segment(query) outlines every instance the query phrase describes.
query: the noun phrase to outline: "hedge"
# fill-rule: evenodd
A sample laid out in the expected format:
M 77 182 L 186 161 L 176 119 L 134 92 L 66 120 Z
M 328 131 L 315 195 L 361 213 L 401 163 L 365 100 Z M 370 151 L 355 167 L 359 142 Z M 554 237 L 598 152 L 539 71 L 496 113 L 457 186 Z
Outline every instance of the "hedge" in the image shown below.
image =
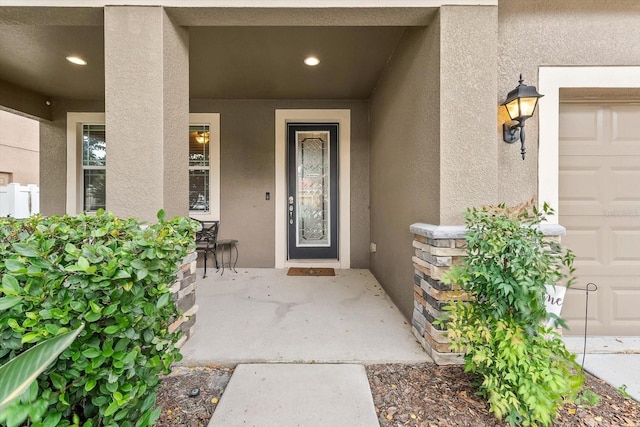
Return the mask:
M 181 332 L 169 333 L 168 326 L 179 314 L 169 290 L 179 265 L 186 255 L 194 249 L 194 235 L 197 223 L 181 216 L 165 222 L 163 212 L 159 211 L 157 223 L 148 226 L 135 219 L 124 219 L 100 210 L 96 215 L 34 217 L 24 220 L 0 218 L 0 365 L 41 341 L 76 328 L 84 322 L 85 328 L 70 347 L 38 379 L 37 398 L 30 403 L 16 403 L 0 415 L 0 423 L 10 426 L 26 415 L 33 426 L 145 426 L 154 424 L 161 409 L 154 409 L 160 373 L 169 373 L 172 362 L 182 358 L 175 346 Z

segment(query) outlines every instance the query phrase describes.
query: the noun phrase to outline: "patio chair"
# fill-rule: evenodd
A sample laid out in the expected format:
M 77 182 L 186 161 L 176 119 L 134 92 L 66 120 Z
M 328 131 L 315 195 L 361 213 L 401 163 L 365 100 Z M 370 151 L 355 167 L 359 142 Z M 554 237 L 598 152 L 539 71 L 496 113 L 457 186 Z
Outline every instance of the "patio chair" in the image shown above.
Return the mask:
M 191 218 L 192 219 L 199 222 L 201 226 L 199 231 L 196 232 L 196 252 L 204 254 L 204 273 L 203 278 L 206 278 L 207 270 L 207 262 L 208 254 L 213 253 L 216 269 L 219 269 L 217 257 L 217 239 L 219 227 L 219 221 L 202 221 Z

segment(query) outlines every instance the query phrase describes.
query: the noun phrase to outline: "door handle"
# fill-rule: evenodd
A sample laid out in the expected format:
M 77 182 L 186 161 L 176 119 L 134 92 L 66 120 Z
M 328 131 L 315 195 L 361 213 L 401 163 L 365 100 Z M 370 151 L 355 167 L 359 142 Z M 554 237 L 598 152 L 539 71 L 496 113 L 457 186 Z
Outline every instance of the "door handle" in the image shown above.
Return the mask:
M 289 196 L 288 200 L 289 204 L 288 208 L 289 214 L 289 224 L 291 224 L 291 226 L 294 222 L 293 218 L 294 204 L 294 198 L 293 196 Z

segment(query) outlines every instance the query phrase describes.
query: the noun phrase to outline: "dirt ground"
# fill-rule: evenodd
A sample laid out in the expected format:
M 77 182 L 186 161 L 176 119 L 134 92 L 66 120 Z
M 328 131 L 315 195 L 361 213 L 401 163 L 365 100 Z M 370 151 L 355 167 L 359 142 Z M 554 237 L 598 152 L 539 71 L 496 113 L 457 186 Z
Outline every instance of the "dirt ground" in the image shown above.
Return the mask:
M 503 426 L 507 425 L 496 420 L 488 411 L 487 404 L 475 394 L 472 377 L 457 366 L 439 366 L 432 364 L 405 365 L 399 364 L 371 365 L 366 368 L 381 427 L 410 426 L 414 427 Z M 180 426 L 195 427 L 206 426 L 216 407 L 232 374 L 234 369 L 212 366 L 201 368 L 176 368 L 172 374 L 163 379 L 158 394 L 158 405 L 163 408 L 157 427 Z M 554 426 L 617 426 L 640 427 L 640 403 L 625 397 L 621 392 L 588 374 L 584 390 L 591 390 L 600 397 L 595 405 L 588 392 L 580 405 L 570 404 L 560 409 Z M 283 427 L 287 425 L 283 419 Z

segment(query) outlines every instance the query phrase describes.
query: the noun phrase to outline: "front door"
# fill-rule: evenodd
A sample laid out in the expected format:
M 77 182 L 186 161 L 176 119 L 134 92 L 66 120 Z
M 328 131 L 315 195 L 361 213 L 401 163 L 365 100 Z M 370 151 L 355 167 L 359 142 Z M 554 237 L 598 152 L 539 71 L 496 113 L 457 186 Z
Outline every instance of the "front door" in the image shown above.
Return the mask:
M 316 259 L 338 259 L 338 123 L 288 123 L 287 128 L 288 154 L 288 191 L 287 210 L 288 232 L 288 260 Z

